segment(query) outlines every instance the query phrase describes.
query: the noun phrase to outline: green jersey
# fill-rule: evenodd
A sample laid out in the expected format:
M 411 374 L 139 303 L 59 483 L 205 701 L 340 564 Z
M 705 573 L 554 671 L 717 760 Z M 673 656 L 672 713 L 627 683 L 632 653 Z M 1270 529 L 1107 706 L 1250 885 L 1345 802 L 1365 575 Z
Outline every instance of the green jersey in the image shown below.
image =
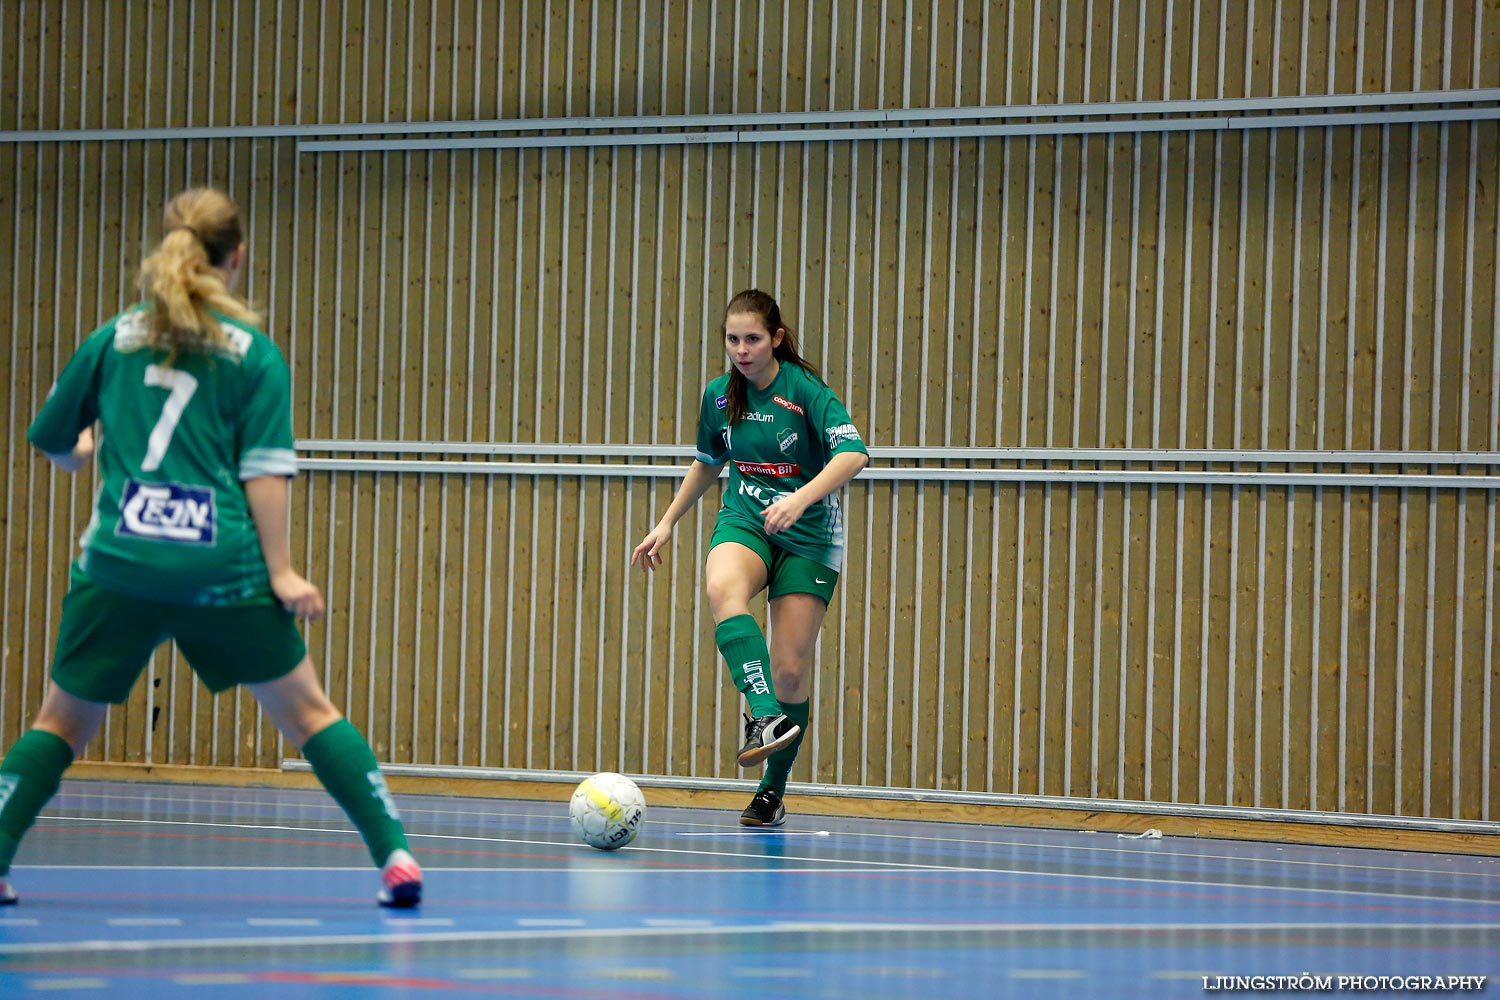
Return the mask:
M 229 350 L 207 354 L 181 352 L 169 367 L 165 353 L 147 347 L 143 307 L 137 305 L 89 335 L 62 372 L 27 434 L 30 441 L 48 455 L 70 453 L 81 430 L 98 421 L 103 429 L 97 444 L 99 487 L 93 516 L 83 536 L 75 572 L 112 591 L 173 603 L 230 604 L 269 593 L 268 574 L 242 483 L 263 475 L 294 475 L 297 467 L 290 418 L 290 374 L 280 350 L 263 333 L 219 316 L 229 343 Z
M 729 484 L 721 514 L 763 528 L 763 510 L 776 500 L 807 484 L 822 471 L 834 453 L 869 454 L 844 405 L 820 378 L 796 364 L 782 363 L 775 379 L 764 390 L 747 383 L 747 414 L 732 427 L 728 425 L 726 393 L 731 373 L 714 379 L 705 390 L 700 411 L 696 456 L 702 462 L 717 465 L 732 459 Z M 837 491 L 809 507 L 794 526 L 773 538 L 777 546 L 841 572 L 845 554 L 845 529 Z

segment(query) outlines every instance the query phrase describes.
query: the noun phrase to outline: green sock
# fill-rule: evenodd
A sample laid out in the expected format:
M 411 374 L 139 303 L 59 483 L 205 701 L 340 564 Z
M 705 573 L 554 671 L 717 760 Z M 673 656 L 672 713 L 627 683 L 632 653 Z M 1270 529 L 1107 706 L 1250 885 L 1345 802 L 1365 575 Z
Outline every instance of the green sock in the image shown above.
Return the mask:
M 780 714 L 782 708 L 775 695 L 770 672 L 769 653 L 765 637 L 753 616 L 745 614 L 726 619 L 718 624 L 715 630 L 716 644 L 727 662 L 735 685 L 745 695 L 751 718 Z
M 53 733 L 38 729 L 30 729 L 19 738 L 0 763 L 0 876 L 7 873 L 22 838 L 44 806 L 57 791 L 62 775 L 75 756 L 65 740 Z
M 382 866 L 392 851 L 407 848 L 407 841 L 397 808 L 388 790 L 369 744 L 355 727 L 344 718 L 316 733 L 302 748 L 303 754 L 330 795 L 337 801 L 360 832 L 376 865 Z
M 779 797 L 785 794 L 786 784 L 801 745 L 807 734 L 810 716 L 810 704 L 807 699 L 799 703 L 791 704 L 782 703 L 781 709 L 784 714 L 801 728 L 796 738 L 786 746 L 776 751 L 767 758 L 766 767 L 759 785 L 760 791 L 771 790 Z

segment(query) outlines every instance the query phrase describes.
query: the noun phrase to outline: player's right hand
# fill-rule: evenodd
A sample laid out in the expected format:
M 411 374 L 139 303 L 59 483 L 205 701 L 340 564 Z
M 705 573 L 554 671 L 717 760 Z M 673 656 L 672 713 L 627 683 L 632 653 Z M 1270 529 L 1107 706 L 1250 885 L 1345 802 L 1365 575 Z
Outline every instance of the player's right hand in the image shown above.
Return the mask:
M 287 570 L 272 577 L 271 584 L 273 592 L 287 610 L 298 616 L 314 621 L 321 619 L 325 611 L 324 600 L 318 588 L 295 571 Z
M 631 557 L 631 566 L 639 565 L 643 571 L 652 571 L 661 565 L 663 561 L 660 551 L 670 540 L 673 529 L 658 524 L 635 548 Z

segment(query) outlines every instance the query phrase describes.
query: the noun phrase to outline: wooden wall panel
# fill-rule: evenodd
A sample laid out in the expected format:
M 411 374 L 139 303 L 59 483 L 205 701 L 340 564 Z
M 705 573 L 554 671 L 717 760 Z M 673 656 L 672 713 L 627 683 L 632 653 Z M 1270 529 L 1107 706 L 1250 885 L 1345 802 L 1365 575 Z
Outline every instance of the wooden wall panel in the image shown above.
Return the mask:
M 873 445 L 1500 451 L 1500 199 L 1485 172 L 1500 156 L 1500 125 L 1462 122 L 1211 132 L 310 154 L 290 136 L 0 141 L 0 349 L 8 383 L 0 739 L 11 740 L 38 706 L 74 538 L 86 519 L 93 483 L 54 474 L 28 452 L 23 432 L 74 343 L 129 299 L 165 197 L 192 182 L 223 185 L 243 207 L 252 248 L 244 286 L 293 366 L 298 437 L 343 442 L 356 459 L 378 441 L 688 445 L 703 384 L 723 367 L 714 333 L 728 295 L 749 284 L 770 288 Z M 1496 819 L 1496 491 L 1492 489 L 986 482 L 981 472 L 1007 463 L 911 458 L 899 465 L 978 468 L 976 481 L 868 480 L 848 490 L 849 562 L 825 628 L 810 736 L 794 777 L 825 782 Z M 449 0 L 368 16 L 367 4 L 261 0 L 226 8 L 25 1 L 0 8 L 0 131 L 781 111 L 1276 95 L 1500 86 L 1500 18 L 1491 5 L 1097 4 L 650 4 L 632 19 L 597 4 L 506 8 Z M 700 576 L 715 498 L 681 524 L 667 568 L 650 581 L 628 571 L 628 551 L 664 508 L 676 483 L 638 473 L 670 459 L 640 455 L 613 477 L 376 471 L 311 472 L 298 483 L 296 544 L 336 611 L 307 635 L 330 690 L 387 761 L 730 777 L 739 711 L 716 657 Z M 164 650 L 88 754 L 93 759 L 275 767 L 286 748 L 244 694 L 210 700 L 180 658 Z

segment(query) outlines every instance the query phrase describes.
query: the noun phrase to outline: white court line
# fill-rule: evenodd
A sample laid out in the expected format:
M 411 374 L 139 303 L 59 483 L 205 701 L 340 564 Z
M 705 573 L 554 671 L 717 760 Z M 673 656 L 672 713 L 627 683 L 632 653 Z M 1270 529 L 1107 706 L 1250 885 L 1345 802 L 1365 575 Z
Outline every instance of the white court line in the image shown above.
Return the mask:
M 1280 892 L 1418 902 L 1458 903 L 1500 907 L 1500 898 L 1484 899 L 1366 890 L 1117 875 L 966 866 L 920 864 L 905 862 L 789 856 L 767 859 L 762 854 L 652 847 L 635 844 L 628 849 L 631 854 L 641 853 L 803 862 L 833 866 L 844 865 L 866 869 L 888 869 L 890 874 L 924 872 L 1019 877 L 1094 882 L 1112 882 L 1178 888 L 1233 889 L 1258 892 Z M 171 820 L 121 819 L 109 817 L 64 817 L 71 821 L 147 825 L 202 827 L 220 829 L 335 834 L 358 837 L 356 830 Z M 577 841 L 557 841 L 442 834 L 407 834 L 408 838 L 511 845 L 536 846 L 590 852 L 595 850 Z M 659 875 L 684 873 L 682 869 L 629 868 L 634 873 L 652 872 Z M 760 870 L 782 873 L 782 869 L 756 868 Z
M 1165 980 L 1180 980 L 1197 981 L 1221 973 L 1215 972 L 1202 972 L 1186 970 L 1164 970 L 1151 973 L 1151 978 Z
M 1094 853 L 1209 860 L 1243 863 L 1408 874 L 1440 875 L 1500 879 L 1500 867 L 1493 858 L 1464 855 L 1443 855 L 1469 864 L 1493 866 L 1494 871 L 1438 869 L 1266 857 L 1252 857 L 1174 850 L 1173 836 L 1149 849 L 1013 840 L 926 836 L 864 831 L 839 831 L 840 836 L 918 843 L 979 845 L 989 847 L 1018 847 L 1052 851 Z M 549 811 L 525 812 L 474 810 L 440 810 L 402 807 L 403 815 L 444 815 L 489 818 L 556 818 L 553 813 L 564 804 L 560 799 Z M 165 795 L 153 790 L 150 796 L 175 803 L 195 805 L 206 804 L 268 807 L 266 801 L 237 799 L 213 800 Z M 315 807 L 342 816 L 342 811 L 321 789 L 278 789 L 278 794 L 290 791 L 307 793 L 312 799 L 297 808 Z M 69 796 L 107 800 L 121 800 L 139 803 L 144 796 L 80 791 L 59 793 L 58 798 Z M 652 826 L 682 826 L 732 830 L 719 824 L 653 819 Z M 1388 853 L 1386 849 L 1337 847 L 1330 849 Z M 44 813 L 41 819 L 70 819 L 81 818 Z M 1063 831 L 1087 837 L 1096 831 Z M 1314 849 L 1307 845 L 1285 845 L 1299 849 Z M 926 822 L 918 820 L 900 820 L 891 822 Z M 1406 852 L 1428 854 L 1444 852 Z
M 177 926 L 182 926 L 184 921 L 180 918 L 158 917 L 130 917 L 126 918 L 108 918 L 107 923 L 112 926 L 129 927 Z
M 1037 970 L 1013 969 L 1008 973 L 1011 978 L 1027 980 L 1068 980 L 1084 978 L 1085 972 L 1078 970 Z
M 16 956 L 63 953 L 139 953 L 151 951 L 306 947 L 317 949 L 346 945 L 493 942 L 660 937 L 668 932 L 682 937 L 769 936 L 794 933 L 849 934 L 894 933 L 898 934 L 1021 933 L 1063 934 L 1073 932 L 1180 936 L 1190 932 L 1276 932 L 1361 931 L 1399 934 L 1463 929 L 1500 932 L 1500 922 L 1479 924 L 1293 923 L 1077 923 L 953 923 L 949 924 L 808 922 L 783 924 L 664 929 L 607 927 L 575 929 L 547 929 L 327 935 L 305 935 L 278 937 L 202 938 L 124 941 L 96 940 L 0 945 L 0 955 Z
M 0 918 L 0 926 L 39 926 L 38 918 L 17 917 Z
M 26 982 L 26 989 L 36 991 L 102 989 L 107 988 L 108 980 L 96 977 L 53 979 L 33 979 Z
M 351 872 L 370 873 L 372 866 L 317 866 L 295 865 L 209 866 L 177 865 L 122 865 L 35 864 L 13 866 L 16 871 L 126 871 L 203 872 L 222 871 L 245 872 Z M 464 866 L 429 867 L 423 870 L 427 876 L 437 873 L 483 873 L 502 874 L 525 873 L 564 874 L 624 874 L 634 876 L 642 874 L 643 869 L 605 862 L 596 867 L 584 867 L 574 864 L 555 866 Z M 685 865 L 667 870 L 658 870 L 658 874 L 766 873 L 765 866 L 722 866 L 698 867 Z M 776 874 L 848 874 L 848 868 L 786 867 L 775 869 Z M 892 874 L 902 873 L 893 869 Z
M 684 837 L 720 837 L 737 838 L 814 836 L 819 837 L 827 837 L 833 835 L 828 831 L 817 831 L 753 830 L 749 829 L 739 830 L 727 828 L 721 830 L 702 832 L 675 832 L 673 836 Z
M 517 926 L 533 928 L 580 928 L 587 925 L 584 920 L 573 918 L 522 918 L 516 920 Z

